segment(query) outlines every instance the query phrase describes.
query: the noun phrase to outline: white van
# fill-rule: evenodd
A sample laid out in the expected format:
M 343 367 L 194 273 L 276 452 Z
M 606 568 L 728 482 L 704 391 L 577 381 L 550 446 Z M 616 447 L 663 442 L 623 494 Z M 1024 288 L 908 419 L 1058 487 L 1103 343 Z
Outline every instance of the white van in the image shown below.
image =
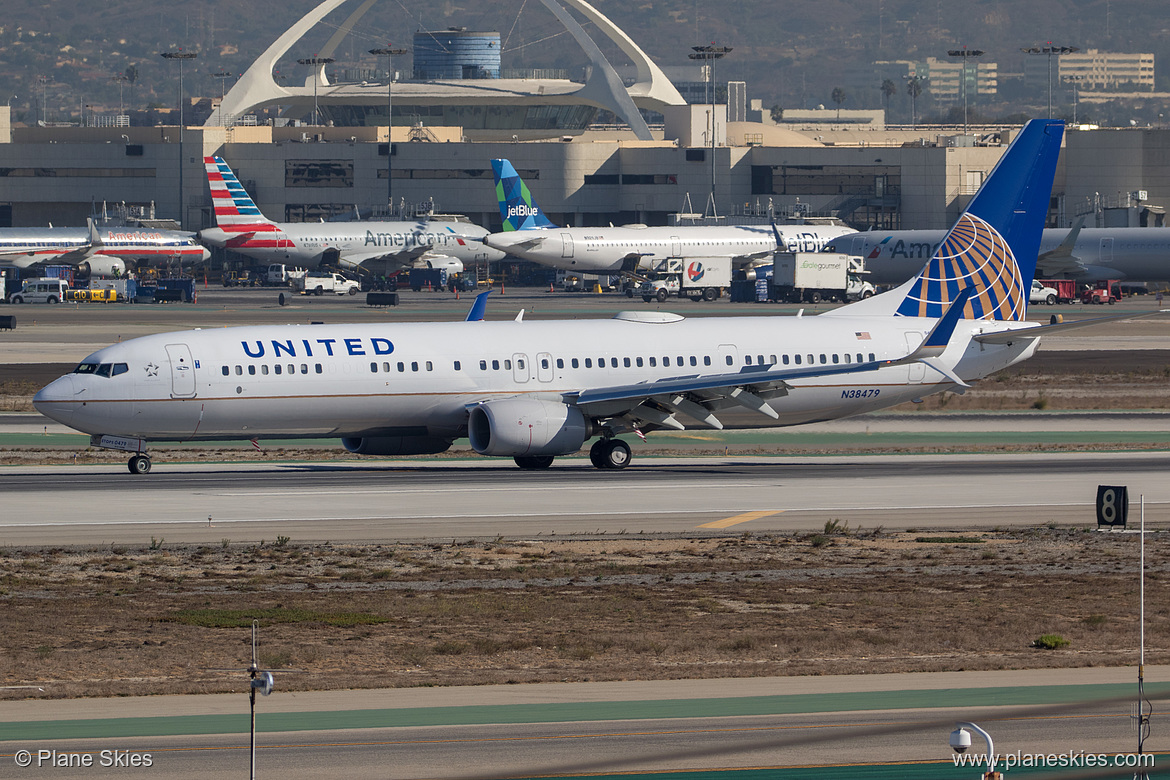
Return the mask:
M 26 281 L 21 291 L 12 294 L 9 298 L 10 303 L 16 304 L 27 303 L 48 303 L 53 304 L 62 302 L 65 298 L 65 294 L 69 287 L 67 281 L 60 279 L 42 278 Z

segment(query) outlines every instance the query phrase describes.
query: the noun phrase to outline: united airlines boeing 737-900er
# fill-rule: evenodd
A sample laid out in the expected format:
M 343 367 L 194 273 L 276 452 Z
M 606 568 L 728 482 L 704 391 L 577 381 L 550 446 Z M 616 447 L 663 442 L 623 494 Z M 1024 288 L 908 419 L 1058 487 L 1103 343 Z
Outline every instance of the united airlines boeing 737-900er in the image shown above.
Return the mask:
M 509 254 L 555 268 L 596 274 L 635 273 L 640 269 L 651 270 L 656 262 L 669 258 L 698 259 L 731 258 L 734 267 L 770 262 L 774 251 L 807 252 L 821 251 L 830 239 L 855 232 L 850 228 L 841 226 L 798 225 L 767 226 L 581 227 L 558 227 L 547 218 L 510 162 L 504 159 L 492 160 L 503 231 L 485 236 L 484 243 Z
M 465 263 L 504 259 L 504 253 L 484 245 L 481 240 L 488 231 L 464 219 L 429 217 L 412 221 L 275 223 L 264 216 L 222 158 L 206 157 L 205 165 L 217 226 L 199 231 L 199 239 L 213 246 L 230 249 L 263 262 L 284 263 L 309 268 L 325 265 L 351 270 L 361 269 L 376 274 L 387 274 L 407 268 L 442 268 L 451 273 L 463 272 Z
M 97 227 L 93 219 L 89 219 L 87 228 L 46 227 L 42 228 L 0 228 L 0 264 L 25 270 L 32 270 L 47 265 L 74 265 L 82 276 L 111 276 L 124 273 L 127 269 L 145 265 L 161 265 L 172 262 L 187 264 L 206 261 L 211 255 L 191 234 L 175 231 L 128 227 Z
M 1082 228 L 1083 220 L 1069 229 L 1045 229 L 1042 234 L 1036 271 L 1037 278 L 1064 278 L 1087 282 L 1115 279 L 1160 282 L 1170 281 L 1170 230 L 1163 228 L 1122 227 L 1116 228 Z M 899 284 L 917 272 L 923 261 L 934 253 L 947 234 L 941 230 L 906 230 L 902 231 L 872 231 L 845 235 L 831 242 L 828 250 L 866 258 L 867 281 L 876 284 Z
M 35 395 L 35 408 L 54 420 L 91 435 L 93 445 L 129 451 L 131 473 L 148 472 L 150 442 L 336 436 L 350 452 L 378 455 L 437 454 L 464 436 L 479 455 L 513 457 L 522 468 L 546 468 L 555 457 L 577 453 L 591 438 L 590 458 L 598 468 L 622 468 L 630 462 L 631 448 L 618 435 L 698 426 L 712 429 L 796 425 L 870 412 L 945 390 L 956 391 L 1032 355 L 1044 333 L 1085 323 L 1045 325 L 1024 321 L 1029 289 L 1063 131 L 1062 122 L 1034 120 L 1020 133 L 921 274 L 893 291 L 818 315 L 690 318 L 659 312 L 623 312 L 599 321 L 481 321 L 482 297 L 466 322 L 263 326 L 209 329 L 145 336 L 100 349 Z

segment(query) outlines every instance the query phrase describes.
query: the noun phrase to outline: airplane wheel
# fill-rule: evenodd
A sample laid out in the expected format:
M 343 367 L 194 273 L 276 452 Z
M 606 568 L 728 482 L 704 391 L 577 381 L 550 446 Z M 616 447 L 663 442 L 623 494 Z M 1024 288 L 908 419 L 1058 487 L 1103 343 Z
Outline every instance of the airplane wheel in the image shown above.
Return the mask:
M 146 474 L 150 472 L 152 464 L 151 460 L 149 456 L 135 455 L 129 459 L 128 466 L 130 473 L 138 475 Z
M 554 461 L 554 456 L 516 456 L 514 459 L 516 463 L 521 469 L 530 470 L 539 470 L 548 469 Z
M 610 469 L 622 469 L 629 465 L 632 458 L 632 453 L 629 445 L 619 439 L 612 439 L 608 441 L 603 454 L 604 467 Z
M 603 439 L 599 439 L 590 447 L 589 457 L 593 466 L 599 469 L 603 469 L 607 468 L 605 461 L 604 454 L 607 444 L 607 440 Z
M 668 291 L 664 288 L 660 288 L 656 294 L 657 300 L 661 303 L 666 301 L 668 296 Z

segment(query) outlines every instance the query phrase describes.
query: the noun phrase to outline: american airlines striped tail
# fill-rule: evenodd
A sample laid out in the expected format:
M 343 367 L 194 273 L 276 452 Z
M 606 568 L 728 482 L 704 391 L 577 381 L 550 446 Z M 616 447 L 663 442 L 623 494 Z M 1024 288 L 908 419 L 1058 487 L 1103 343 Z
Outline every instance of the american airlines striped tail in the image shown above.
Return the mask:
M 205 158 L 205 167 L 217 225 L 223 228 L 233 225 L 246 225 L 253 227 L 260 225 L 271 225 L 272 221 L 263 215 L 231 169 L 223 159 L 217 156 Z
M 1022 129 L 920 274 L 890 294 L 844 308 L 838 311 L 851 314 L 878 313 L 881 307 L 896 303 L 895 315 L 911 317 L 941 317 L 964 290 L 972 290 L 963 310 L 963 318 L 1008 321 L 1024 321 L 1063 133 L 1063 121 L 1032 120 Z

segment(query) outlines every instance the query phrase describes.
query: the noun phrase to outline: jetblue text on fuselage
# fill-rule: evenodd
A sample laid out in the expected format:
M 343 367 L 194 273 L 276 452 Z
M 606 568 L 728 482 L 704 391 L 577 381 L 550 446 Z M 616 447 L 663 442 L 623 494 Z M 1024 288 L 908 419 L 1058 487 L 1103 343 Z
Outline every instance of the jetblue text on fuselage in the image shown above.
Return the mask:
M 271 340 L 242 341 L 241 345 L 245 355 L 251 358 L 261 358 L 268 354 L 275 358 L 284 356 L 293 357 L 313 357 L 343 355 L 357 356 L 376 355 L 389 355 L 395 350 L 391 340 L 375 337 L 373 338 L 335 338 Z

